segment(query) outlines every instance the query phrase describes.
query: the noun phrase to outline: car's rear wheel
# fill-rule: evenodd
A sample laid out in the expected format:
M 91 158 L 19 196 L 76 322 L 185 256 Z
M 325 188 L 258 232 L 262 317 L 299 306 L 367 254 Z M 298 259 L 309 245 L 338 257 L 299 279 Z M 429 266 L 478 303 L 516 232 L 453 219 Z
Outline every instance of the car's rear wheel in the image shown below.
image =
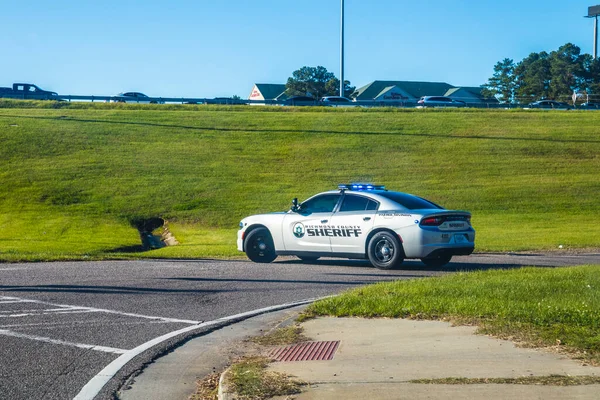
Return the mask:
M 257 228 L 249 233 L 245 240 L 245 250 L 246 254 L 251 261 L 259 263 L 269 263 L 275 260 L 277 257 L 274 246 L 273 240 L 269 231 L 265 228 Z
M 441 267 L 447 264 L 451 261 L 452 257 L 452 255 L 441 255 L 437 256 L 425 258 L 420 259 L 426 266 L 431 267 Z
M 312 256 L 297 256 L 299 259 L 305 262 L 314 262 L 318 260 L 319 258 L 320 257 Z
M 372 265 L 379 269 L 392 269 L 399 266 L 403 262 L 404 254 L 402 246 L 398 238 L 394 235 L 388 232 L 383 231 L 375 234 L 368 243 L 367 252 L 368 257 Z

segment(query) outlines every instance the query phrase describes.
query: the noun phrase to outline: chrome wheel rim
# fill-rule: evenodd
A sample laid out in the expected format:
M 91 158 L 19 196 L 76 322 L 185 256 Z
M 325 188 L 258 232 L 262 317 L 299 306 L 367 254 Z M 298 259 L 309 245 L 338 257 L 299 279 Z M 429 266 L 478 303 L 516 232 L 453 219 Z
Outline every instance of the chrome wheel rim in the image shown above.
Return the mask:
M 269 248 L 268 244 L 267 244 L 262 236 L 256 238 L 252 247 L 257 255 L 264 257 L 266 252 Z
M 391 261 L 394 255 L 395 251 L 394 245 L 387 239 L 381 239 L 376 243 L 375 248 L 375 257 L 379 262 L 384 263 Z

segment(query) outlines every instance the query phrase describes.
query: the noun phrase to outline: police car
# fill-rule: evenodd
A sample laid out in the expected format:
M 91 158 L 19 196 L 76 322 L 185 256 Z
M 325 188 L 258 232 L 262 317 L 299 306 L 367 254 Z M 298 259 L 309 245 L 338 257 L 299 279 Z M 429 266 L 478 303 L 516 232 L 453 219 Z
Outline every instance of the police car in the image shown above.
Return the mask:
M 382 269 L 389 269 L 399 266 L 404 259 L 419 259 L 429 267 L 440 267 L 448 263 L 454 255 L 470 255 L 474 249 L 475 232 L 470 223 L 471 215 L 468 211 L 447 210 L 437 204 L 414 195 L 386 190 L 384 186 L 355 183 L 340 185 L 338 190 L 320 193 L 299 204 L 297 199 L 293 199 L 290 211 L 250 216 L 240 221 L 237 242 L 238 250 L 246 253 L 250 260 L 260 263 L 270 263 L 280 255 L 294 255 L 307 262 L 316 260 L 321 257 L 335 257 L 353 259 L 369 259 L 373 266 Z

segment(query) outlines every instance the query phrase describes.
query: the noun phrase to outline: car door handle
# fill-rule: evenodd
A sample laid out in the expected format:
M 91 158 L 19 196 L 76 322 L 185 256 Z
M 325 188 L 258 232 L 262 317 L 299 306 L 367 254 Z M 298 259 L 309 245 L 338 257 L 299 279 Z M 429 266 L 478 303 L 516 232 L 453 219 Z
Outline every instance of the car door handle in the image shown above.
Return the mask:
M 364 217 L 363 219 L 364 221 L 368 221 L 371 220 L 371 217 Z
M 321 220 L 321 224 L 322 222 L 323 224 L 328 222 L 328 220 L 324 219 L 326 220 Z

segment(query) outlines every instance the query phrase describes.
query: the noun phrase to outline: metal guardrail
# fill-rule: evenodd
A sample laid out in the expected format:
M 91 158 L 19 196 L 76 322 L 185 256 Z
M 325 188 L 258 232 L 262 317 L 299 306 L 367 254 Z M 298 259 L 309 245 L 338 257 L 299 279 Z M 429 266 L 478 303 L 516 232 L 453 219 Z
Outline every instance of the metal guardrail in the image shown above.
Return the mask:
M 297 106 L 320 106 L 323 104 L 317 101 L 311 102 L 296 102 L 269 100 L 254 100 L 223 98 L 196 98 L 174 97 L 148 97 L 143 100 L 125 96 L 94 96 L 72 95 L 62 95 L 34 94 L 24 93 L 26 94 L 0 94 L 0 98 L 35 100 L 76 101 L 103 102 L 113 102 L 117 103 L 122 102 L 144 104 L 164 104 L 168 103 L 187 104 L 208 104 L 231 105 L 261 105 L 284 106 L 296 105 Z M 382 107 L 405 108 L 415 108 L 417 105 L 416 101 L 358 101 L 350 103 L 342 103 L 338 105 L 332 105 L 335 107 L 356 107 L 369 108 Z M 527 104 L 476 103 L 466 102 L 466 107 L 473 108 L 500 109 L 509 109 L 528 108 Z

